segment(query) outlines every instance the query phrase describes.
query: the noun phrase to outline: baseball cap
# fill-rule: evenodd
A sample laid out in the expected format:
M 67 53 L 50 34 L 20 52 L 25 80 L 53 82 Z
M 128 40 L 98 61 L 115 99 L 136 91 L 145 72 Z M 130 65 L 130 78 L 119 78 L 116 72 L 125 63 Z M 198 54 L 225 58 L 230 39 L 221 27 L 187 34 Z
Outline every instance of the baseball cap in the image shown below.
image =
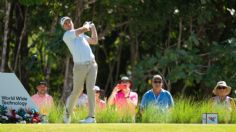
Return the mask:
M 67 16 L 65 16 L 61 18 L 60 21 L 61 26 L 63 26 L 66 20 L 69 20 L 67 19 L 71 20 L 71 18 Z
M 118 82 L 121 83 L 124 81 L 126 81 L 130 83 L 130 88 L 134 87 L 133 86 L 133 83 L 131 79 L 130 78 L 126 76 L 122 76 L 120 81 Z
M 162 80 L 162 77 L 158 74 L 157 74 L 153 76 L 153 80 L 158 79 Z
M 41 81 L 39 81 L 41 82 L 38 84 L 43 85 L 47 86 L 47 81 L 43 80 Z
M 94 90 L 96 91 L 100 91 L 100 88 L 98 86 L 94 86 Z
M 121 79 L 122 81 L 126 81 L 130 80 L 127 76 L 123 76 Z

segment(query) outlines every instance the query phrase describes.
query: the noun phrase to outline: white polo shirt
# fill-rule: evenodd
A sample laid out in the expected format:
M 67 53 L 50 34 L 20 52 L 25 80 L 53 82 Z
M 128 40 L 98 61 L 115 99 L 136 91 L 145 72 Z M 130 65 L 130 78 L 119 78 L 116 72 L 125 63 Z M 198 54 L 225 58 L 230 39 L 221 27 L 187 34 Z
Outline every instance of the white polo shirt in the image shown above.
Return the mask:
M 70 51 L 72 55 L 74 63 L 81 63 L 94 60 L 95 58 L 94 54 L 93 53 L 87 40 L 85 40 L 89 37 L 83 34 L 81 34 L 78 36 L 77 37 L 74 29 L 72 30 L 66 31 L 63 36 L 63 40 L 66 44 Z
M 82 93 L 77 100 L 77 102 L 76 106 L 80 107 L 84 107 L 88 105 L 88 98 L 87 94 Z M 69 96 L 66 101 L 66 104 L 69 104 L 69 100 L 71 96 Z

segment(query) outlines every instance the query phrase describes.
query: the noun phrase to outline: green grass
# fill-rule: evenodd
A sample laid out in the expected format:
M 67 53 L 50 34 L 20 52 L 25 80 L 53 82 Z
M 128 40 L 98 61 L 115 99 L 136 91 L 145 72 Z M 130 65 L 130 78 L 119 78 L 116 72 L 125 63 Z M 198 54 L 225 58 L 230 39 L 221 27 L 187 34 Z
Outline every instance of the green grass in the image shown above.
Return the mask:
M 150 108 L 142 113 L 142 117 L 140 114 L 136 114 L 136 123 L 133 123 L 133 117 L 129 115 L 127 111 L 122 114 L 118 113 L 115 108 L 108 108 L 97 111 L 96 116 L 97 124 L 80 124 L 77 122 L 87 116 L 87 108 L 78 109 L 78 108 L 74 110 L 74 114 L 72 116 L 72 124 L 62 124 L 63 112 L 63 106 L 57 105 L 50 113 L 48 118 L 50 123 L 46 124 L 0 124 L 0 132 L 51 132 L 63 132 L 67 131 L 72 132 L 79 132 L 77 131 L 86 132 L 118 132 L 122 131 L 129 132 L 147 132 L 151 131 L 164 132 L 200 132 L 198 131 L 207 132 L 232 132 L 236 130 L 236 114 L 232 114 L 231 118 L 229 113 L 223 109 L 217 108 L 212 108 L 212 106 L 209 102 L 205 101 L 200 102 L 196 102 L 192 99 L 183 98 L 175 100 L 175 107 L 171 109 L 168 113 L 164 113 L 160 111 L 158 111 L 154 108 Z M 202 113 L 218 113 L 219 125 L 201 124 L 202 120 Z
M 131 115 L 125 113 L 128 113 L 126 112 L 124 113 L 126 114 L 121 114 L 116 111 L 117 110 L 112 107 L 108 107 L 108 108 L 102 110 L 98 110 L 98 111 L 96 114 L 96 119 L 98 123 L 130 123 L 134 122 L 134 118 Z M 63 112 L 64 108 L 63 107 L 58 105 L 56 108 L 51 111 L 48 117 L 49 123 L 63 123 Z M 86 117 L 88 113 L 87 108 L 75 108 L 72 117 L 72 123 L 77 123 L 81 120 L 85 118 L 87 118 Z
M 96 119 L 97 123 L 135 123 L 133 122 L 140 123 L 170 123 L 193 124 L 201 124 L 202 122 L 202 114 L 205 113 L 218 113 L 218 120 L 220 124 L 235 124 L 236 122 L 236 111 L 232 111 L 232 113 L 231 113 L 226 110 L 225 109 L 212 107 L 212 104 L 207 101 L 196 102 L 194 99 L 188 98 L 178 98 L 180 99 L 175 99 L 175 105 L 169 112 L 165 112 L 159 111 L 155 108 L 151 107 L 145 110 L 144 110 L 141 115 L 137 110 L 136 116 L 131 115 L 129 111 L 118 112 L 115 108 L 111 107 L 105 108 L 106 109 L 101 109 L 96 112 Z M 58 105 L 49 113 L 48 119 L 48 123 L 63 123 L 63 118 L 64 106 Z M 83 119 L 87 116 L 88 110 L 87 108 L 76 108 L 72 116 L 72 123 L 77 123 L 82 119 Z
M 185 123 L 198 124 L 202 122 L 202 114 L 205 113 L 218 113 L 218 117 L 219 123 L 232 123 L 232 124 L 236 123 L 236 115 L 231 113 L 227 112 L 227 110 L 220 108 L 213 108 L 211 104 L 207 101 L 205 101 L 197 102 L 190 98 L 178 98 L 180 99 L 176 99 L 174 108 L 173 108 L 168 112 L 165 113 L 161 111 L 158 111 L 156 108 L 152 107 L 149 108 L 143 112 L 142 113 L 142 117 L 137 111 L 136 118 L 136 123 Z M 134 121 L 134 117 L 130 115 L 129 115 L 127 111 L 125 111 L 121 114 L 111 107 L 101 110 L 97 111 L 96 115 L 96 119 L 98 123 L 133 123 Z M 50 123 L 62 123 L 63 115 L 63 106 L 58 105 L 56 108 L 51 111 L 48 118 Z M 72 117 L 72 123 L 76 123 L 87 116 L 87 108 L 77 109 L 79 108 L 76 108 Z
M 160 132 L 200 132 L 198 131 L 207 132 L 232 132 L 236 130 L 236 125 L 229 124 L 227 125 L 212 125 L 192 124 L 151 124 L 141 123 L 143 124 L 138 123 L 134 124 L 135 123 L 118 123 L 114 124 L 110 123 L 108 124 L 105 123 L 101 124 L 25 124 L 0 124 L 0 132 L 68 132 L 79 132 L 77 131 L 86 132 L 123 132 L 121 131 L 130 132 L 155 132 L 153 131 Z
M 219 123 L 236 123 L 236 118 L 235 111 L 231 111 L 233 112 L 231 113 L 226 109 L 221 107 L 217 108 L 212 106 L 211 102 L 205 101 L 197 102 L 190 98 L 178 98 L 180 99 L 176 99 L 176 102 L 174 108 L 173 108 L 168 112 L 157 111 L 154 107 L 150 107 L 145 111 L 143 112 L 141 121 L 139 122 L 146 123 L 189 123 L 194 124 L 203 122 L 202 121 L 202 114 L 205 113 L 218 113 L 218 119 Z

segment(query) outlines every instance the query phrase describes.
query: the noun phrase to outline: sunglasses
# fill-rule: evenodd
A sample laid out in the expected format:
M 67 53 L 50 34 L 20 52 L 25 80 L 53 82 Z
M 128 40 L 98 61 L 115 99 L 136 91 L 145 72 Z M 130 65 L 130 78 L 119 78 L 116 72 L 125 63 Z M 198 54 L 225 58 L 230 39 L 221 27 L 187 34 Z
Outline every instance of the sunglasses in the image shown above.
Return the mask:
M 217 87 L 217 89 L 226 89 L 226 87 Z
M 162 81 L 160 81 L 154 80 L 153 83 L 158 84 L 158 83 L 162 83 Z

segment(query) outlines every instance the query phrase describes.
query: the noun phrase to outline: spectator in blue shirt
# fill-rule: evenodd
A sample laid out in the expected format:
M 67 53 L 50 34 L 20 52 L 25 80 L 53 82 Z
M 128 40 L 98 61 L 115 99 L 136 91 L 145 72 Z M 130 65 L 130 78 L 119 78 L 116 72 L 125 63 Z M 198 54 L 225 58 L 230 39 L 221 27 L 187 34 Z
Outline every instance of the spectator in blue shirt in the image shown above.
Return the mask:
M 161 76 L 159 75 L 154 75 L 152 79 L 152 89 L 147 91 L 143 96 L 141 103 L 141 111 L 142 111 L 151 106 L 154 107 L 155 107 L 159 110 L 164 111 L 162 112 L 167 112 L 170 108 L 174 106 L 174 102 L 172 96 L 168 90 L 167 92 L 164 88 L 163 90 L 163 81 Z

